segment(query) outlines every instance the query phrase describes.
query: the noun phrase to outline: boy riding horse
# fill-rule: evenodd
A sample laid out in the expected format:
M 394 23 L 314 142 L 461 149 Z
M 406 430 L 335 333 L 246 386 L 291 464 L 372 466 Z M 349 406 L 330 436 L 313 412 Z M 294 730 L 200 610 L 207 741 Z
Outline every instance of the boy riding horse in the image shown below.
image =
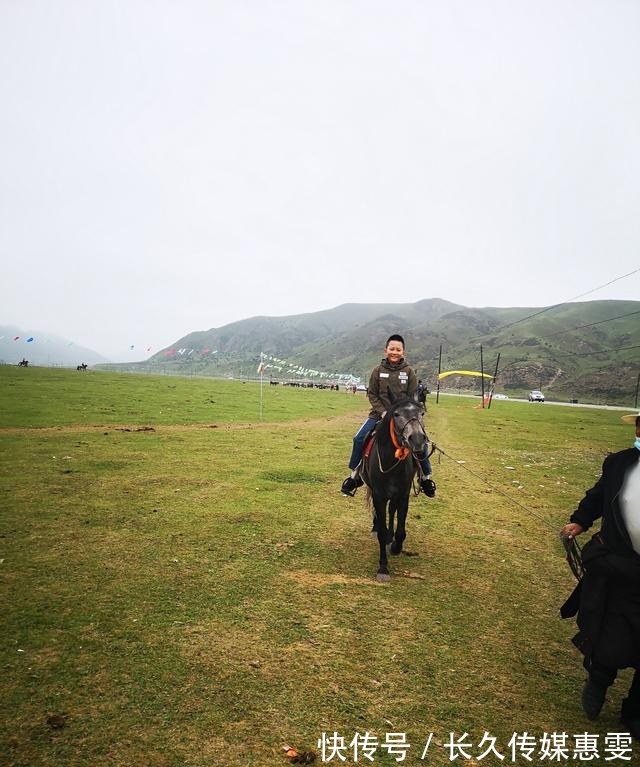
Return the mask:
M 349 463 L 350 475 L 342 482 L 341 493 L 352 497 L 359 486 L 363 484 L 359 470 L 362 459 L 364 445 L 366 438 L 389 409 L 392 400 L 405 397 L 414 398 L 417 391 L 417 377 L 404 358 L 405 343 L 402 335 L 394 334 L 389 337 L 384 348 L 385 357 L 371 373 L 367 394 L 372 407 L 368 417 L 353 438 L 353 447 Z M 436 486 L 431 477 L 432 469 L 427 455 L 420 460 L 422 476 L 420 483 L 421 489 L 427 497 L 435 497 Z

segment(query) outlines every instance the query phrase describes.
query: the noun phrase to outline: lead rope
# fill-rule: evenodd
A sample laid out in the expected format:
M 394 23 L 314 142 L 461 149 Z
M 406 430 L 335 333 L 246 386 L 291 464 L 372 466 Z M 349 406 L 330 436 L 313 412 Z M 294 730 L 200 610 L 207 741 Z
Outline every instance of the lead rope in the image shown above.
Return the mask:
M 395 449 L 395 457 L 401 461 L 406 459 L 410 452 L 408 448 L 403 446 L 398 442 L 395 427 L 394 419 L 391 417 L 390 424 L 390 435 L 392 443 Z
M 418 485 L 416 485 L 415 476 L 412 481 L 412 486 L 414 497 L 417 497 L 421 491 L 421 482 L 425 475 L 422 469 L 420 456 L 413 451 L 412 455 L 417 465 L 417 469 Z M 436 449 L 435 443 L 429 441 L 427 436 L 428 445 L 430 443 L 431 448 L 426 457 L 429 458 L 432 456 Z
M 514 504 L 525 510 L 532 516 L 539 520 L 547 528 L 552 529 L 548 521 L 514 498 L 498 488 L 492 485 L 482 476 L 472 471 L 462 462 L 454 458 L 439 447 L 434 442 L 431 454 L 436 450 L 442 455 L 453 461 L 464 469 L 470 474 L 483 482 L 495 492 L 501 495 Z M 566 558 L 570 568 L 575 577 L 580 580 L 585 572 L 582 563 L 581 549 L 575 538 L 564 538 L 562 539 L 566 554 Z

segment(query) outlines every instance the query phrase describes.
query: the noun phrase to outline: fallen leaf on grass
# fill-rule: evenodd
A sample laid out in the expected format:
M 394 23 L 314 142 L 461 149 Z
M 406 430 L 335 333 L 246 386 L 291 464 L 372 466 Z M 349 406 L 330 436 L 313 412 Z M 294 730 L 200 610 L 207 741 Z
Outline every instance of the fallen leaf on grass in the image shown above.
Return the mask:
M 282 748 L 285 751 L 285 755 L 291 763 L 302 764 L 310 764 L 316 760 L 316 754 L 312 751 L 304 751 L 300 752 L 294 747 L 284 744 Z

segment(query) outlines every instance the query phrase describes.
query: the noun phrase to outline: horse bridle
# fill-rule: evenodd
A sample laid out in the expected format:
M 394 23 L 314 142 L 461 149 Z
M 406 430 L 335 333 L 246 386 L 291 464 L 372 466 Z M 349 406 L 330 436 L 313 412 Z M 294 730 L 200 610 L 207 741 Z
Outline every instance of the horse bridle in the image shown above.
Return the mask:
M 405 460 L 410 454 L 419 461 L 423 458 L 419 455 L 408 446 L 405 434 L 407 428 L 412 421 L 417 421 L 428 443 L 428 437 L 419 416 L 414 416 L 406 421 L 400 431 L 400 441 L 406 452 L 404 456 L 399 458 L 389 468 L 385 469 L 382 466 L 380 451 L 376 450 L 378 461 L 378 466 L 381 473 L 385 474 L 391 471 L 400 463 Z M 395 420 L 396 416 L 392 414 L 391 417 L 390 427 L 393 431 L 391 432 L 392 438 L 394 442 L 394 436 L 393 432 L 396 431 Z
M 420 456 L 414 451 L 410 447 L 405 436 L 405 433 L 408 426 L 414 421 L 418 422 L 419 428 L 424 435 L 427 442 L 429 441 L 428 436 L 421 420 L 420 416 L 414 416 L 406 421 L 399 433 L 402 444 L 410 451 L 412 455 L 420 460 Z M 395 424 L 395 415 L 391 415 L 394 422 L 394 428 L 396 428 L 396 433 L 398 433 Z

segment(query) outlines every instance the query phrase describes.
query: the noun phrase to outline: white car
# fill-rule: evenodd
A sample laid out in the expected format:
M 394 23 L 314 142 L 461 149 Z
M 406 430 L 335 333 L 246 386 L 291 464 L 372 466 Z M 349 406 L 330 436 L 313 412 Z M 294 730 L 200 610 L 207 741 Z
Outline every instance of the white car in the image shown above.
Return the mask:
M 508 398 L 508 396 L 504 394 L 500 393 L 496 393 L 494 394 L 493 395 L 493 399 L 503 400 L 507 400 Z
M 528 402 L 544 402 L 545 400 L 544 394 L 538 390 L 534 390 L 529 393 Z

